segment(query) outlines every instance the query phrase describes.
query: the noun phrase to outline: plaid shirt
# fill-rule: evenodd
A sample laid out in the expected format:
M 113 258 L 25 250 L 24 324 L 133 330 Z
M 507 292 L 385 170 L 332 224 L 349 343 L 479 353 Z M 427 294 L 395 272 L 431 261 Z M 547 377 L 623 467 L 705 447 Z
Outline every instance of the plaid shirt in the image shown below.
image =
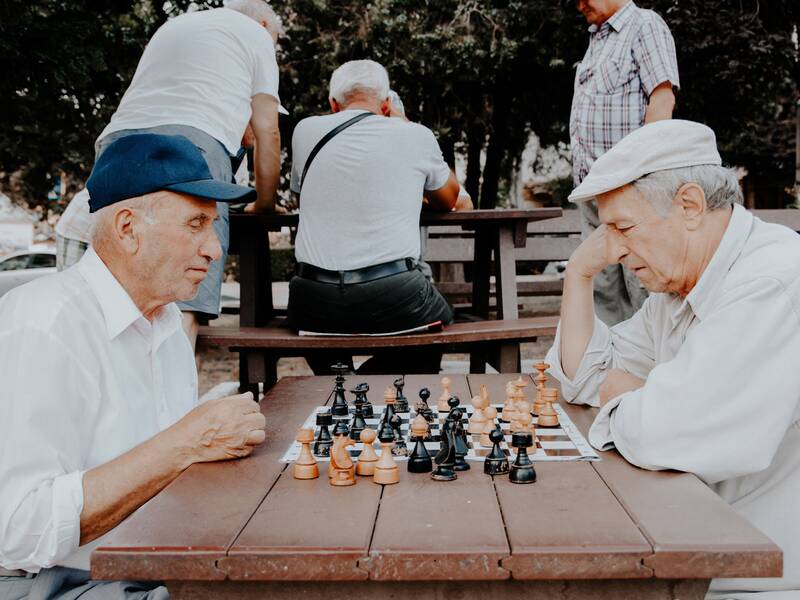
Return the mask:
M 570 133 L 574 181 L 576 186 L 584 179 L 594 161 L 627 134 L 643 125 L 649 96 L 659 84 L 669 81 L 675 88 L 680 87 L 674 41 L 666 24 L 661 17 L 652 11 L 639 8 L 631 0 L 600 26 L 593 25 L 589 27 L 590 36 L 589 47 L 576 73 L 570 120 Z

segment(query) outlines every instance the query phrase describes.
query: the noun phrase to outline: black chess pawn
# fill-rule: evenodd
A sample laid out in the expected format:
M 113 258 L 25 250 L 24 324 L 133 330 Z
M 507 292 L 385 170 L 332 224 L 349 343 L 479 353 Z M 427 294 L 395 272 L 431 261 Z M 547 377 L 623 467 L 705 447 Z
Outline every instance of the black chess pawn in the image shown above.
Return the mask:
M 334 392 L 334 401 L 331 410 L 333 416 L 349 416 L 349 410 L 345 395 L 345 390 L 344 385 L 345 380 L 344 373 L 348 371 L 348 367 L 340 362 L 331 366 L 331 370 L 336 373 Z
M 423 416 L 430 425 L 434 420 L 435 416 L 433 411 L 428 404 L 428 400 L 430 397 L 431 393 L 428 388 L 424 387 L 419 392 L 419 396 L 420 400 L 416 403 L 415 408 L 416 413 Z M 430 433 L 429 431 L 428 437 L 430 437 Z
M 392 402 L 388 402 L 385 407 L 383 414 L 380 421 L 381 425 L 385 422 L 390 422 L 392 418 L 396 413 L 395 404 Z
M 491 451 L 484 461 L 484 473 L 491 475 L 495 475 L 508 473 L 510 468 L 508 459 L 505 453 L 500 447 L 500 442 L 504 439 L 504 435 L 501 429 L 495 428 L 489 434 L 489 439 L 494 443 Z
M 407 468 L 410 473 L 426 473 L 432 471 L 432 459 L 424 443 L 428 434 L 420 435 L 421 431 L 416 434 L 412 435 L 412 439 L 415 443 L 414 449 L 409 456 Z M 412 433 L 414 432 L 412 422 Z
M 350 438 L 355 441 L 359 441 L 361 432 L 366 428 L 366 422 L 363 415 L 363 405 L 357 397 L 355 404 L 355 410 L 350 427 Z
M 446 422 L 442 431 L 440 443 L 440 449 L 434 459 L 437 466 L 430 475 L 432 479 L 438 481 L 451 481 L 457 479 L 457 474 L 454 468 L 456 459 L 455 450 L 455 439 L 450 424 Z
M 394 435 L 394 445 L 392 449 L 392 454 L 396 456 L 408 456 L 408 451 L 406 442 L 403 437 L 401 429 L 402 423 L 402 419 L 399 414 L 395 414 L 388 420 Z
M 395 408 L 397 413 L 405 413 L 409 412 L 409 404 L 407 399 L 404 395 L 403 390 L 405 384 L 404 375 L 394 380 L 393 384 L 396 391 L 396 397 Z
M 316 420 L 316 424 L 319 428 L 319 430 L 313 444 L 313 453 L 317 456 L 329 456 L 333 440 L 330 432 L 329 427 L 333 423 L 332 414 L 328 411 L 317 413 Z
M 390 419 L 382 419 L 379 424 L 378 431 L 378 439 L 381 440 L 386 437 L 391 436 L 395 440 L 395 435 L 394 430 L 391 424 Z
M 347 419 L 336 419 L 333 431 L 333 436 L 335 437 L 341 435 L 348 436 L 349 432 L 348 424 L 347 423 Z
M 533 445 L 533 435 L 529 432 L 516 432 L 512 434 L 512 446 L 518 449 L 516 458 L 510 468 L 509 480 L 513 483 L 528 484 L 536 482 L 536 473 L 534 466 L 527 453 L 527 448 Z
M 363 382 L 356 385 L 355 387 L 362 403 L 362 413 L 365 419 L 371 419 L 374 415 L 373 406 L 368 399 L 367 394 L 369 390 L 369 383 Z
M 450 427 L 454 437 L 455 453 L 455 462 L 454 467 L 455 471 L 465 471 L 471 469 L 465 458 L 468 453 L 468 447 L 464 432 L 461 409 L 456 407 L 452 411 L 452 423 Z

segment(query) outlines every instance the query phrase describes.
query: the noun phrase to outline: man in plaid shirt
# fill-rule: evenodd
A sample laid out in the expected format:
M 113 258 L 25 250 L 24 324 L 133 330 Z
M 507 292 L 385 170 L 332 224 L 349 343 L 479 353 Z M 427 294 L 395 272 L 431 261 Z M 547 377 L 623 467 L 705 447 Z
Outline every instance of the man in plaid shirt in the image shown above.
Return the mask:
M 674 92 L 679 86 L 679 80 L 674 40 L 664 20 L 653 11 L 639 8 L 631 0 L 577 0 L 577 6 L 589 23 L 589 46 L 576 74 L 570 120 L 570 133 L 574 183 L 577 187 L 588 173 L 594 161 L 630 132 L 649 122 L 671 118 L 675 100 Z M 640 308 L 648 294 L 634 276 L 620 265 L 612 265 L 595 278 L 595 305 L 598 317 L 610 326 L 629 318 Z M 596 201 L 580 203 L 583 237 L 588 236 L 599 224 Z

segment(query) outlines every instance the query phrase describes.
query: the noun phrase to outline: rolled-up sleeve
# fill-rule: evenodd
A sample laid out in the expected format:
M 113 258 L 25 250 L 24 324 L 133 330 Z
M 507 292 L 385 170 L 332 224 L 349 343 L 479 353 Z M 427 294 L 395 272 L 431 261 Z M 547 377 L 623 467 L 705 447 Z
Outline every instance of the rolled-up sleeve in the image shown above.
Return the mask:
M 642 388 L 622 395 L 604 407 L 590 430 L 590 440 L 594 446 L 613 444 L 629 462 L 650 470 L 673 469 L 695 473 L 709 484 L 760 471 L 768 467 L 797 410 L 800 373 L 796 363 L 800 352 L 800 322 L 787 292 L 777 280 L 758 278 L 727 292 L 713 312 L 690 331 L 674 358 L 655 367 Z
M 553 345 L 548 352 L 545 360 L 550 366 L 549 372 L 559 381 L 563 398 L 569 403 L 599 406 L 599 388 L 606 376 L 607 370 L 611 368 L 621 369 L 644 380 L 655 364 L 652 335 L 648 322 L 656 297 L 647 298 L 643 307 L 630 319 L 611 328 L 595 316 L 592 335 L 574 377 L 570 379 L 564 372 L 560 361 L 561 351 L 561 323 L 559 323 Z
M 83 466 L 86 440 L 93 424 L 91 395 L 95 388 L 84 369 L 76 362 L 65 345 L 45 332 L 13 329 L 0 332 L 0 378 L 5 388 L 0 401 L 0 412 L 3 416 L 0 440 L 0 565 L 7 568 L 33 571 L 56 564 L 78 548 L 80 540 L 80 516 L 83 506 Z

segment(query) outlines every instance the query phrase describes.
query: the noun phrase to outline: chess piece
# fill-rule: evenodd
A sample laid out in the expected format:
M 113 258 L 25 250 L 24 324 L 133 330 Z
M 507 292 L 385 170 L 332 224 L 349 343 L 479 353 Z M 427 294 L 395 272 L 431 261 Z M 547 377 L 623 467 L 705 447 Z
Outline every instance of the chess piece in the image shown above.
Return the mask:
M 330 484 L 334 486 L 347 486 L 356 484 L 355 473 L 355 467 L 348 448 L 356 443 L 347 436 L 336 436 L 331 452 L 330 467 L 329 471 L 330 479 Z
M 541 396 L 543 401 L 543 405 L 539 412 L 537 422 L 538 426 L 543 427 L 556 427 L 559 423 L 557 414 L 553 407 L 553 403 L 558 399 L 558 393 L 557 389 L 551 388 L 545 388 L 541 390 Z
M 349 410 L 345 395 L 344 383 L 345 381 L 344 373 L 348 371 L 348 367 L 342 363 L 331 365 L 331 370 L 336 373 L 334 392 L 334 401 L 331 408 L 332 416 L 343 417 L 349 416 Z
M 389 421 L 390 424 L 393 431 L 394 441 L 394 445 L 391 452 L 396 456 L 408 456 L 408 451 L 406 443 L 401 431 L 402 419 L 399 414 L 394 414 Z
M 502 430 L 494 428 L 489 434 L 489 438 L 492 445 L 492 449 L 490 453 L 484 460 L 484 473 L 491 475 L 495 475 L 508 473 L 510 468 L 508 459 L 504 451 L 501 449 L 500 444 L 504 438 Z
M 357 394 L 354 402 L 355 410 L 350 427 L 350 438 L 355 441 L 360 439 L 360 433 L 366 428 L 366 422 L 363 415 L 363 403 L 360 397 Z
M 372 476 L 374 473 L 374 469 L 378 459 L 373 446 L 374 441 L 376 438 L 376 432 L 369 428 L 365 428 L 360 434 L 360 440 L 362 444 L 362 450 L 356 465 L 356 474 L 360 476 Z
M 342 435 L 346 436 L 349 434 L 349 430 L 346 418 L 341 418 L 336 420 L 333 432 L 334 440 L 338 436 Z
M 394 380 L 393 384 L 396 390 L 395 399 L 396 404 L 395 407 L 396 411 L 400 413 L 405 413 L 409 412 L 409 405 L 407 399 L 404 395 L 403 390 L 405 384 L 404 375 Z
M 536 472 L 532 462 L 527 453 L 527 448 L 533 445 L 533 437 L 531 433 L 527 432 L 512 433 L 512 446 L 517 448 L 517 454 L 513 463 L 510 467 L 509 479 L 513 483 L 525 484 L 534 483 L 536 480 Z
M 510 381 L 506 387 L 506 397 L 500 418 L 504 421 L 510 422 L 515 420 L 517 415 L 516 406 L 517 394 L 516 389 Z
M 455 407 L 452 412 L 453 422 L 451 427 L 454 435 L 455 447 L 455 462 L 453 467 L 455 471 L 465 471 L 471 469 L 465 458 L 468 452 L 468 445 L 464 430 L 462 418 L 463 413 L 460 408 Z
M 525 431 L 529 431 L 532 420 L 531 409 L 530 403 L 523 398 L 518 398 L 515 404 L 515 417 L 510 424 L 510 432 Z
M 431 474 L 432 479 L 438 481 L 451 481 L 457 479 L 457 474 L 454 469 L 456 457 L 455 452 L 455 438 L 452 429 L 452 422 L 446 421 L 443 427 L 440 442 L 440 449 L 434 459 L 437 465 Z
M 314 433 L 312 429 L 308 428 L 301 428 L 298 432 L 295 440 L 301 444 L 301 450 L 299 455 L 293 466 L 293 474 L 294 478 L 303 480 L 319 478 L 319 472 L 316 460 L 311 452 L 310 444 L 314 438 Z
M 428 436 L 429 427 L 427 422 L 423 416 L 418 414 L 411 422 L 411 433 L 412 439 L 415 443 L 415 447 L 409 456 L 407 468 L 409 472 L 416 473 L 424 473 L 432 471 L 432 460 L 423 442 Z
M 393 458 L 392 447 L 394 444 L 394 434 L 388 435 L 381 435 L 379 439 L 381 443 L 381 452 L 380 457 L 374 468 L 373 481 L 378 484 L 382 484 L 386 485 L 399 483 L 399 469 Z
M 467 432 L 471 434 L 482 434 L 486 421 L 486 417 L 484 411 L 488 406 L 488 397 L 484 392 L 486 388 L 483 384 L 481 387 L 481 394 L 473 397 L 471 402 L 475 410 L 469 419 Z
M 551 366 L 547 363 L 541 362 L 534 365 L 539 374 L 535 377 L 537 392 L 533 404 L 533 411 L 534 415 L 538 415 L 540 410 L 543 408 L 543 403 L 541 395 L 541 391 L 544 389 L 546 381 L 549 379 L 544 372 Z
M 357 395 L 362 405 L 362 413 L 365 419 L 371 419 L 374 415 L 373 406 L 368 399 L 367 394 L 369 390 L 369 383 L 363 382 L 356 385 L 354 389 L 357 391 Z
M 451 396 L 450 390 L 451 382 L 450 377 L 443 377 L 441 381 L 442 386 L 443 390 L 438 400 L 437 407 L 440 412 L 447 412 L 449 409 L 447 402 Z
M 329 428 L 333 421 L 330 411 L 324 411 L 316 414 L 316 425 L 320 428 L 315 439 L 313 449 L 313 455 L 328 457 L 333 441 Z
M 492 446 L 492 443 L 490 437 L 491 432 L 495 430 L 495 426 L 493 422 L 489 421 L 484 422 L 484 427 L 479 439 L 479 443 L 481 446 L 488 447 Z
M 431 394 L 429 388 L 422 388 L 419 392 L 419 396 L 420 400 L 415 404 L 415 410 L 418 415 L 422 415 L 429 424 L 432 423 L 435 417 L 433 412 L 428 404 L 428 400 Z M 430 433 L 428 433 L 428 437 L 430 437 Z
M 495 420 L 497 416 L 497 409 L 493 406 L 487 406 L 483 411 L 486 421 L 494 426 L 496 422 Z

